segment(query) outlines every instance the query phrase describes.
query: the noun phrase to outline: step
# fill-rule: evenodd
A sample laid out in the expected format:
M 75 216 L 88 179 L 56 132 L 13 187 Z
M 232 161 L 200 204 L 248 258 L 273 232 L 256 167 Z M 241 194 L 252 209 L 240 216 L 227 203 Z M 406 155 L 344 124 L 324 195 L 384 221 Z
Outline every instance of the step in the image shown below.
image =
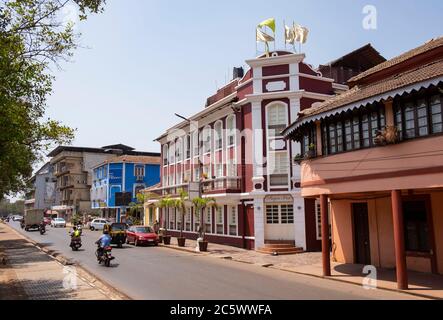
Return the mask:
M 304 252 L 302 248 L 294 247 L 276 248 L 262 247 L 257 250 L 257 251 L 261 253 L 270 254 L 274 254 L 272 253 L 276 252 L 280 255 L 289 254 L 293 254 L 300 253 Z
M 276 248 L 274 249 L 283 248 L 291 248 L 296 247 L 292 244 L 283 244 L 279 243 L 281 244 L 265 244 L 264 248 Z
M 267 244 L 289 244 L 293 246 L 295 246 L 295 241 L 293 240 L 265 240 L 264 243 Z
M 303 250 L 297 249 L 290 250 L 282 252 L 280 251 L 271 251 L 271 252 L 259 249 L 258 248 L 257 252 L 264 254 L 272 255 L 275 252 L 277 252 L 278 255 L 285 255 L 298 254 L 303 253 Z

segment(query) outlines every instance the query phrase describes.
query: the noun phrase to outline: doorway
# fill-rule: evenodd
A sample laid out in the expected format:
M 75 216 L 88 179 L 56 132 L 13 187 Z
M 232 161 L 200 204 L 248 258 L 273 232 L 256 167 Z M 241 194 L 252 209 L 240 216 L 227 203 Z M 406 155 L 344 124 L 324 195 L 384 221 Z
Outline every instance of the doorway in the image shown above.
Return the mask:
M 369 225 L 368 214 L 368 207 L 367 203 L 352 203 L 352 214 L 354 237 L 354 255 L 356 264 L 371 265 L 370 248 Z

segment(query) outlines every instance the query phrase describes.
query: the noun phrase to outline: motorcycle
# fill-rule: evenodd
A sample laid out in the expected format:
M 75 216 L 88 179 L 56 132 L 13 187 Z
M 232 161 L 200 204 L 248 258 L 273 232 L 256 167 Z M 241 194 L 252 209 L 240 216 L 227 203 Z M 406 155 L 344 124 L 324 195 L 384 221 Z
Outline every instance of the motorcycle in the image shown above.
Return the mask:
M 82 246 L 81 238 L 79 237 L 72 237 L 71 240 L 70 246 L 73 252 L 74 251 L 78 251 Z
M 100 244 L 98 244 L 98 248 L 96 251 L 96 256 L 99 264 L 101 264 L 103 261 L 106 267 L 110 267 L 110 262 L 116 258 L 112 256 L 112 247 L 108 246 L 102 249 L 101 249 Z
M 46 230 L 46 226 L 44 222 L 42 222 L 39 227 L 39 231 L 41 235 L 45 234 Z

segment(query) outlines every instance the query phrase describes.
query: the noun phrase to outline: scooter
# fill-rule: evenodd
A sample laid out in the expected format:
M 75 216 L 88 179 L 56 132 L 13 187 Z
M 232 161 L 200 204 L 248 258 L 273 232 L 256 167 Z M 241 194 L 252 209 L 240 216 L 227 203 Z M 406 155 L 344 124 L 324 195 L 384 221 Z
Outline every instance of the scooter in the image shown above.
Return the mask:
M 45 234 L 46 232 L 46 226 L 44 222 L 42 222 L 39 227 L 39 231 L 41 235 Z
M 73 251 L 78 251 L 82 246 L 81 238 L 79 237 L 72 237 L 71 240 L 70 246 Z
M 112 247 L 109 246 L 102 249 L 101 250 L 100 244 L 98 244 L 98 248 L 96 251 L 96 256 L 99 264 L 101 264 L 103 261 L 106 267 L 110 267 L 110 262 L 116 258 L 112 256 Z M 100 255 L 100 251 L 102 251 L 102 252 Z

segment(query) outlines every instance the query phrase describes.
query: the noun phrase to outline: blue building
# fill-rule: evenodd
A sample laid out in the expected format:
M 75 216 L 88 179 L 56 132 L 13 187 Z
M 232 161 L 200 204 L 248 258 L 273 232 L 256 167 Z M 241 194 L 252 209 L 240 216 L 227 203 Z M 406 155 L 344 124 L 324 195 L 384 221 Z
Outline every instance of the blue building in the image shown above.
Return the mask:
M 108 160 L 100 164 L 93 168 L 93 179 L 91 189 L 91 205 L 92 209 L 99 209 L 102 213 L 102 217 L 115 221 L 121 221 L 121 217 L 125 215 L 124 208 L 116 206 L 116 193 L 123 192 L 127 192 L 131 193 L 133 202 L 135 202 L 137 193 L 143 189 L 154 185 L 160 182 L 160 155 L 156 156 L 141 156 L 123 155 Z M 143 216 L 139 216 L 138 219 L 143 220 Z M 144 214 L 142 209 L 140 215 Z

